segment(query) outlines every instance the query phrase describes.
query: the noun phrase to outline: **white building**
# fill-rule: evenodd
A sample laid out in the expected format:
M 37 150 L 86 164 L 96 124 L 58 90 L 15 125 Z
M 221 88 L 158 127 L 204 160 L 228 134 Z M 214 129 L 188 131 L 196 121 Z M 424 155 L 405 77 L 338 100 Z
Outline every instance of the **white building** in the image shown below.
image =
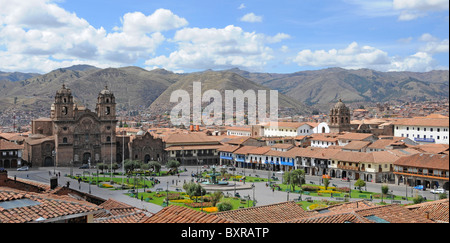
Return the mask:
M 250 127 L 237 126 L 233 127 L 228 127 L 227 130 L 227 135 L 230 136 L 244 136 L 248 137 L 252 136 L 252 128 Z
M 306 122 L 278 122 L 276 123 L 270 123 L 264 126 L 264 136 L 269 137 L 292 137 L 310 135 L 314 133 L 320 133 L 324 131 L 326 132 L 329 131 L 328 125 L 325 123 L 319 123 L 321 124 Z M 316 128 L 320 125 L 320 129 Z M 320 130 L 317 132 L 315 131 Z
M 449 118 L 435 118 L 418 117 L 412 118 L 400 119 L 394 122 L 394 136 L 399 137 L 406 137 L 420 144 L 428 144 L 432 143 L 441 144 L 449 144 Z

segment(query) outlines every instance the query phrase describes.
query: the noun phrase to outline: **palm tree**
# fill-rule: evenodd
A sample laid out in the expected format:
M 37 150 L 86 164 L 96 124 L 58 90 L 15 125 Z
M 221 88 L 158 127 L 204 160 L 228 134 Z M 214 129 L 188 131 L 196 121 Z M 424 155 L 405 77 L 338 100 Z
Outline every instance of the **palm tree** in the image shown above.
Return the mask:
M 297 185 L 301 187 L 305 180 L 305 174 L 304 170 L 298 169 L 290 172 L 288 172 L 284 175 L 284 179 L 286 183 L 287 184 L 291 184 L 293 191 L 295 191 L 295 186 Z

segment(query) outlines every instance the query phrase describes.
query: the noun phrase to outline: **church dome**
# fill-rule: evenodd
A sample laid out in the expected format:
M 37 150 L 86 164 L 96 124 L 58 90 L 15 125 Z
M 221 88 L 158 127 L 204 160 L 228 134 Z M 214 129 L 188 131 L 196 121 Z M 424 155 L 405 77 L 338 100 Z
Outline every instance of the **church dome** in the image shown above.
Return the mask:
M 63 84 L 61 89 L 57 91 L 57 94 L 67 95 L 68 94 L 70 95 L 71 94 L 71 90 L 66 88 L 65 84 Z
M 347 108 L 344 103 L 343 103 L 341 99 L 339 99 L 339 101 L 335 104 L 334 108 L 337 109 L 345 109 Z
M 108 88 L 108 86 L 105 86 L 105 89 L 100 92 L 100 94 L 105 95 L 111 95 L 112 93 Z

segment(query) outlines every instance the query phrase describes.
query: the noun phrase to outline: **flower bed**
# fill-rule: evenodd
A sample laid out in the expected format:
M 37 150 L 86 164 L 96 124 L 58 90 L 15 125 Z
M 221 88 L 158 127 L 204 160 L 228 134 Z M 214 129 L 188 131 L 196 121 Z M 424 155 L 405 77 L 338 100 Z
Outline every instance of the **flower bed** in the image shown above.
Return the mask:
M 207 208 L 203 208 L 202 211 L 204 211 L 208 213 L 211 213 L 218 212 L 218 208 L 216 207 L 205 207 Z
M 208 207 L 212 207 L 212 203 L 210 202 L 206 202 L 200 203 L 202 202 L 198 202 L 196 203 L 185 203 L 185 205 L 193 208 Z
M 193 203 L 193 200 L 189 199 L 180 199 L 176 200 L 170 200 L 171 202 L 178 203 L 185 203 L 183 204 L 189 203 Z

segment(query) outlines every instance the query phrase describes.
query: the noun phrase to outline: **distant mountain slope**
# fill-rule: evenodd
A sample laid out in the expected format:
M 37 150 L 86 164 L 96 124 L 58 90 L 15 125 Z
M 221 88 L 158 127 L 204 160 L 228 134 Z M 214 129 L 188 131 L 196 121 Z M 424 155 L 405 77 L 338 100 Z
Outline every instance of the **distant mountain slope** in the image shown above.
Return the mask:
M 168 88 L 173 81 L 170 74 L 162 75 L 156 72 L 152 72 L 136 67 L 126 67 L 122 68 L 114 68 L 100 69 L 92 68 L 85 71 L 76 71 L 69 69 L 58 69 L 44 75 L 17 82 L 5 84 L 5 89 L 0 89 L 0 100 L 11 105 L 11 98 L 17 97 L 17 103 L 21 109 L 29 110 L 44 109 L 48 109 L 52 103 L 56 92 L 64 84 L 71 89 L 76 101 L 80 105 L 87 105 L 90 110 L 95 109 L 96 100 L 99 92 L 106 86 L 113 91 L 116 97 L 116 102 L 119 109 L 143 109 L 148 107 L 162 92 Z
M 449 97 L 449 71 L 433 71 L 424 73 L 406 72 L 381 72 L 368 69 L 350 70 L 339 68 L 331 68 L 320 70 L 299 72 L 288 74 L 258 73 L 252 73 L 237 69 L 221 71 L 209 71 L 187 74 L 178 74 L 162 69 L 158 69 L 150 71 L 137 67 L 110 68 L 102 69 L 87 65 L 77 65 L 72 67 L 57 69 L 46 74 L 38 75 L 22 80 L 25 76 L 16 76 L 17 81 L 12 81 L 8 79 L 0 80 L 0 112 L 7 110 L 15 105 L 16 109 L 27 110 L 37 112 L 49 112 L 50 105 L 54 102 L 54 96 L 57 90 L 64 84 L 71 89 L 76 101 L 80 105 L 87 105 L 89 109 L 95 109 L 96 99 L 100 91 L 107 85 L 115 94 L 118 110 L 131 110 L 150 111 L 157 114 L 169 111 L 177 103 L 170 103 L 170 94 L 177 89 L 187 90 L 192 96 L 192 83 L 198 81 L 202 83 L 202 93 L 210 89 L 219 90 L 224 98 L 224 90 L 279 90 L 279 114 L 309 114 L 314 109 L 319 109 L 325 111 L 340 98 L 349 105 L 353 102 L 365 103 L 384 102 L 394 100 L 408 101 L 414 99 L 443 99 Z
M 41 75 L 40 74 L 36 73 L 30 73 L 12 72 L 4 72 L 0 71 L 0 80 L 17 81 L 28 79 L 37 76 Z
M 170 97 L 173 92 L 177 90 L 186 90 L 190 95 L 191 102 L 192 104 L 193 82 L 201 82 L 202 94 L 208 90 L 217 90 L 221 93 L 223 108 L 226 106 L 224 105 L 225 99 L 225 90 L 241 90 L 244 92 L 248 90 L 253 90 L 257 96 L 258 90 L 266 90 L 266 108 L 269 112 L 269 99 L 270 89 L 240 76 L 230 71 L 207 71 L 205 72 L 197 73 L 180 76 L 179 81 L 173 84 L 154 101 L 149 110 L 157 113 L 170 111 L 178 103 L 170 103 Z M 278 104 L 280 112 L 289 112 L 293 114 L 306 114 L 311 113 L 311 108 L 283 94 L 279 93 L 278 96 Z
M 358 101 L 369 102 L 385 102 L 393 99 L 400 100 L 409 100 L 415 97 L 420 99 L 439 98 L 448 98 L 449 94 L 449 71 L 439 70 L 424 73 L 408 72 L 381 72 L 368 69 L 350 70 L 339 68 L 329 68 L 327 69 L 312 71 L 305 71 L 288 74 L 251 73 L 236 69 L 229 70 L 253 81 L 273 89 L 277 89 L 281 92 L 297 100 L 305 103 L 309 105 L 322 104 L 326 104 L 335 102 L 340 98 L 346 102 L 354 102 Z

